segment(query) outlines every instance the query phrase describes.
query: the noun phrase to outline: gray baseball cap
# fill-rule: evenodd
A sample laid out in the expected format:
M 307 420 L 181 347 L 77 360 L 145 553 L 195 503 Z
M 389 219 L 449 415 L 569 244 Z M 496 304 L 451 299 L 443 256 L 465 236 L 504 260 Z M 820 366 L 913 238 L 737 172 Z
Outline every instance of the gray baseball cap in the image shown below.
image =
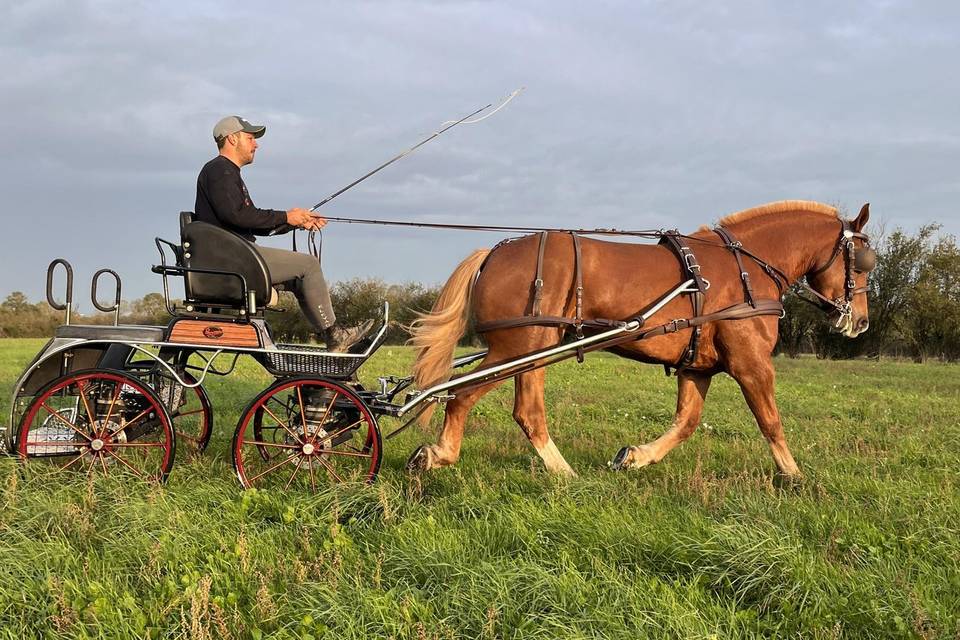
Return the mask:
M 215 140 L 219 140 L 227 136 L 241 131 L 253 134 L 255 138 L 261 137 L 265 132 L 265 126 L 259 125 L 253 125 L 246 120 L 238 116 L 228 116 L 220 120 L 213 128 L 213 136 Z

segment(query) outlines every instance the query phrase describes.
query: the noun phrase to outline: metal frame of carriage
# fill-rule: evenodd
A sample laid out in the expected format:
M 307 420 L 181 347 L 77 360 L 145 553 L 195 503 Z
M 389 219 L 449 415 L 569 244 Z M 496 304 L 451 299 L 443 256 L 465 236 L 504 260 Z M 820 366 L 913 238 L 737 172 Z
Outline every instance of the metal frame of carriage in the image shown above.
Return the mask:
M 208 375 L 230 375 L 242 354 L 253 358 L 276 379 L 246 406 L 235 430 L 231 450 L 237 476 L 244 487 L 278 484 L 289 488 L 298 478 L 315 490 L 325 481 L 374 480 L 380 468 L 383 441 L 403 432 L 433 402 L 444 403 L 461 392 L 589 352 L 723 318 L 721 314 L 677 320 L 651 328 L 643 323 L 679 295 L 700 293 L 710 284 L 694 273 L 629 321 L 605 321 L 565 342 L 511 360 L 458 375 L 445 382 L 417 392 L 411 389 L 412 377 L 381 377 L 377 389 L 365 389 L 353 374 L 383 343 L 389 323 L 389 306 L 385 303 L 377 332 L 352 353 L 330 353 L 314 345 L 275 343 L 263 315 L 276 297 L 268 269 L 252 245 L 236 235 L 182 213 L 180 245 L 156 238 L 161 260 L 152 270 L 163 277 L 164 300 L 172 319 L 167 326 L 118 325 L 122 282 L 115 272 L 103 268 L 92 277 L 91 296 L 96 309 L 114 313 L 114 325 L 71 325 L 73 273 L 65 259 L 53 260 L 47 271 L 47 300 L 52 307 L 65 312 L 65 322 L 20 376 L 12 393 L 9 430 L 1 434 L 8 451 L 25 462 L 45 460 L 61 469 L 131 473 L 146 479 L 165 480 L 172 467 L 179 440 L 198 453 L 205 448 L 212 430 L 213 411 L 202 384 Z M 105 274 L 115 278 L 115 300 L 109 307 L 98 302 L 98 282 Z M 53 280 L 58 265 L 66 271 L 65 303 L 54 300 Z M 170 298 L 169 277 L 183 277 L 184 303 L 175 307 Z M 406 420 L 384 438 L 377 420 L 385 415 Z M 455 370 L 484 358 L 484 351 L 456 359 Z M 758 313 L 776 314 L 780 309 L 769 308 Z M 225 356 L 230 364 L 217 366 Z M 168 265 L 168 251 L 176 258 Z

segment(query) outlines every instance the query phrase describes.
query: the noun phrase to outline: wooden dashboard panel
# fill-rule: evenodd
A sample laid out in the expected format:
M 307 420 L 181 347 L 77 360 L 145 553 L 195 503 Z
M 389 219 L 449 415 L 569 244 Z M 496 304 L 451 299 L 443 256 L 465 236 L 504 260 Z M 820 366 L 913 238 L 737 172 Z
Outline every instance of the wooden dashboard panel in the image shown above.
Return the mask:
M 176 343 L 198 344 L 225 347 L 259 347 L 261 342 L 254 326 L 250 324 L 221 323 L 202 320 L 178 320 L 172 327 L 168 341 Z

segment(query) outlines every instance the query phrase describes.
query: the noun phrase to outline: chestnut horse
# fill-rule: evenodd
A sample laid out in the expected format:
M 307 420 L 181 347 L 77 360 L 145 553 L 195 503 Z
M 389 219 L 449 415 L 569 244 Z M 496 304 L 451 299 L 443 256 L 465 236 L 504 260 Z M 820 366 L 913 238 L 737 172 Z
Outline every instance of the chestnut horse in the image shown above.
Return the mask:
M 783 287 L 804 278 L 815 295 L 832 307 L 834 328 L 852 339 L 868 328 L 866 281 L 871 264 L 862 267 L 856 253 L 871 252 L 862 231 L 870 215 L 867 204 L 853 221 L 842 221 L 834 207 L 811 201 L 781 201 L 735 213 L 718 221 L 755 258 L 741 257 L 756 299 L 779 299 L 778 276 Z M 788 447 L 774 395 L 775 372 L 771 356 L 779 334 L 777 315 L 704 323 L 694 362 L 678 371 L 677 409 L 671 427 L 653 442 L 622 448 L 611 465 L 616 469 L 638 468 L 660 462 L 668 452 L 691 436 L 697 426 L 712 377 L 724 371 L 737 381 L 783 477 L 795 477 L 801 474 Z M 531 289 L 539 254 L 539 236 L 531 235 L 485 250 L 476 251 L 459 265 L 444 287 L 434 309 L 415 323 L 412 343 L 420 348 L 413 372 L 420 390 L 450 378 L 454 349 L 471 316 L 481 324 L 531 315 Z M 583 318 L 626 319 L 637 315 L 684 280 L 675 254 L 665 245 L 620 243 L 583 238 L 580 242 L 583 292 Z M 736 258 L 719 236 L 707 227 L 685 237 L 709 283 L 701 313 L 708 314 L 744 301 L 745 289 Z M 515 375 L 514 417 L 550 471 L 570 475 L 574 473 L 548 434 L 544 396 L 544 368 Z M 543 255 L 541 312 L 546 316 L 574 317 L 576 281 L 574 247 L 569 233 L 549 233 Z M 460 392 L 446 406 L 443 428 L 436 444 L 417 448 L 407 464 L 412 471 L 454 464 L 459 457 L 466 416 L 478 400 L 499 383 L 494 383 Z M 489 351 L 480 366 L 494 365 L 560 342 L 564 330 L 555 326 L 524 326 L 491 330 L 485 336 Z M 622 344 L 608 349 L 621 356 L 644 362 L 674 366 L 688 348 L 692 328 Z M 680 295 L 661 308 L 646 324 L 653 326 L 692 316 L 689 298 Z

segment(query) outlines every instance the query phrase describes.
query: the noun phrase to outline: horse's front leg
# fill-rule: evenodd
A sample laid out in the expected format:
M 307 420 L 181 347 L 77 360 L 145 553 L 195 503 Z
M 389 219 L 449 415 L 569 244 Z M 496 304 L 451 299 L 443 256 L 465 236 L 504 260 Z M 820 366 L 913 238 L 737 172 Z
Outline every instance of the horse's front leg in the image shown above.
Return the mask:
M 627 446 L 622 448 L 610 463 L 610 467 L 615 470 L 641 468 L 658 462 L 675 447 L 690 437 L 699 423 L 705 398 L 713 375 L 689 371 L 684 371 L 678 374 L 678 392 L 676 413 L 671 428 L 661 436 L 652 442 L 637 446 Z
M 575 472 L 566 461 L 550 437 L 547 427 L 544 391 L 545 373 L 544 368 L 516 376 L 515 393 L 514 418 L 542 459 L 546 468 L 551 472 L 569 476 L 576 476 Z
M 473 407 L 484 395 L 501 383 L 497 382 L 485 386 L 463 392 L 457 392 L 456 398 L 447 403 L 444 414 L 444 424 L 436 445 L 422 445 L 413 452 L 406 465 L 408 471 L 423 471 L 435 468 L 454 464 L 459 458 L 465 423 L 468 414 Z
M 787 479 L 799 478 L 801 473 L 787 445 L 780 416 L 775 399 L 775 370 L 769 358 L 742 363 L 731 367 L 730 374 L 737 381 L 762 433 L 767 440 L 780 474 Z

